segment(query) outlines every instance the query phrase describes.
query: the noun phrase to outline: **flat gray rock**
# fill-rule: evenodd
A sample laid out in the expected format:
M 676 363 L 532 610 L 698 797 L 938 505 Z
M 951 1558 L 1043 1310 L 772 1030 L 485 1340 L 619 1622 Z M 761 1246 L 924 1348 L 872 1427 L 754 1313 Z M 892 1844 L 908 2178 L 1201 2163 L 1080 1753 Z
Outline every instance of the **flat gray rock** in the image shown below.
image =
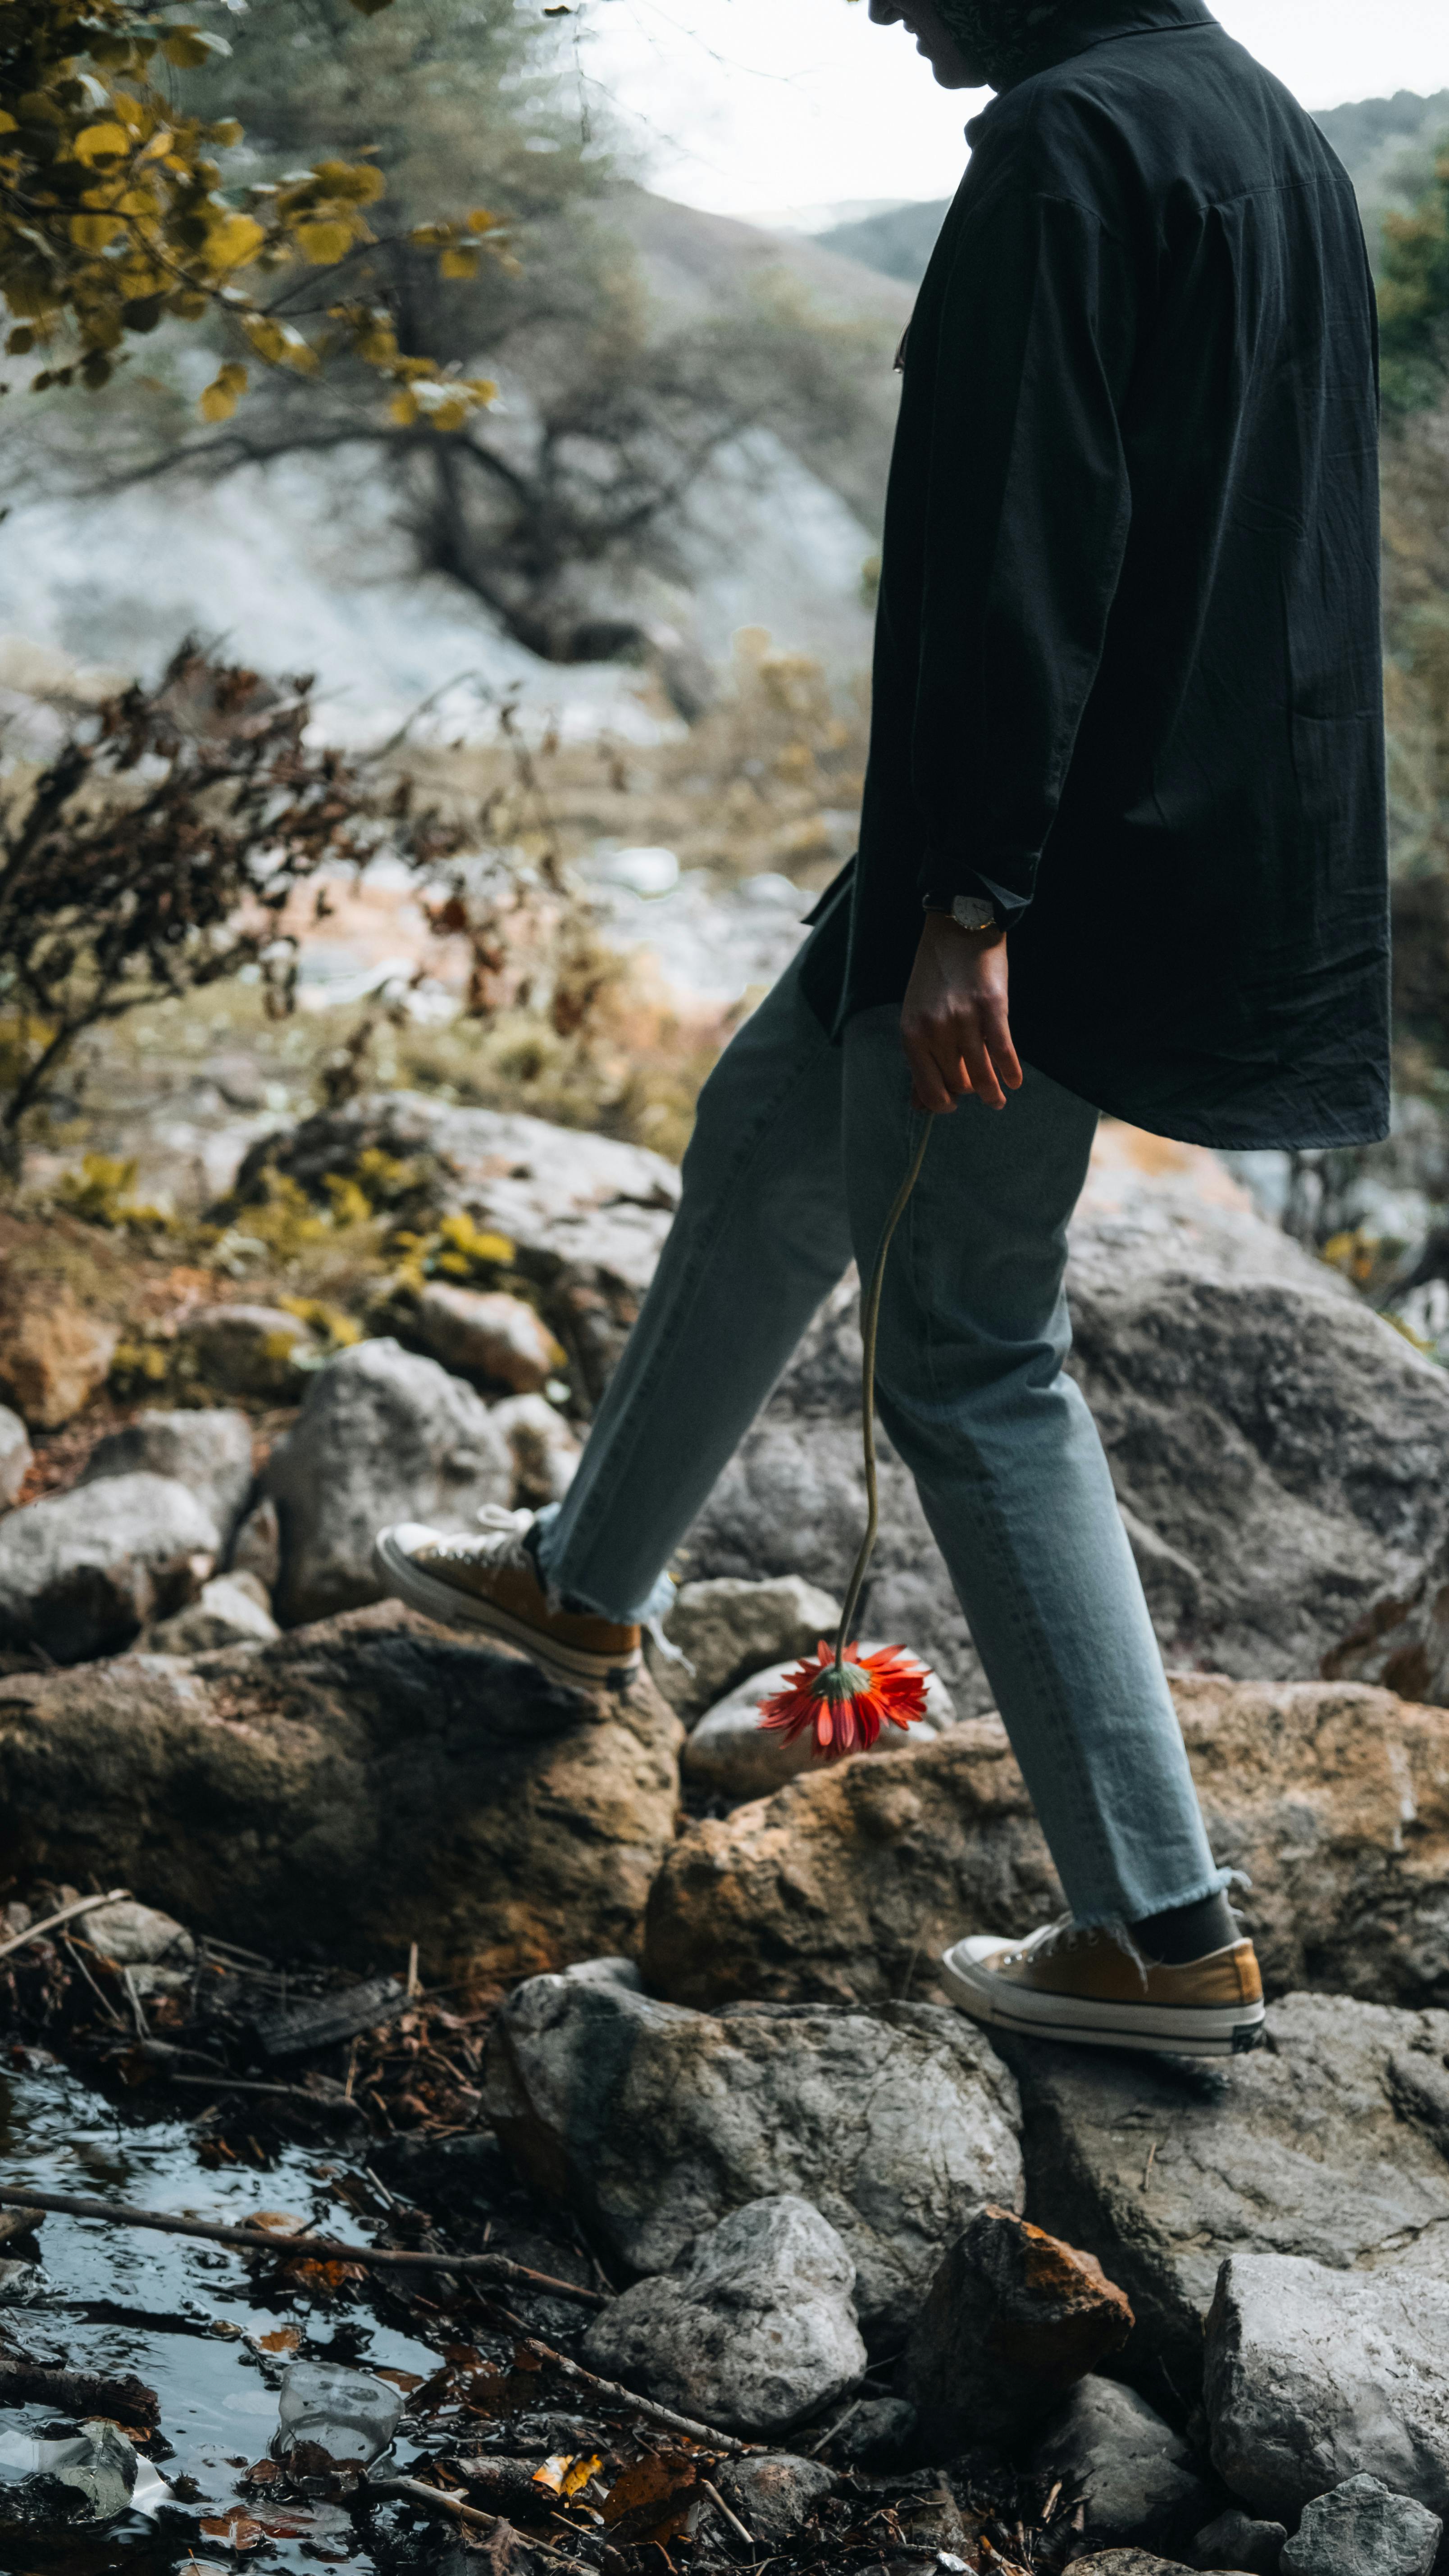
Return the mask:
M 701 2237 L 671 2273 L 637 2282 L 598 2316 L 583 2339 L 583 2358 L 596 2372 L 643 2387 L 656 2400 L 724 2430 L 766 2437 L 784 2432 L 852 2388 L 865 2370 L 866 2352 L 851 2302 L 855 2270 L 840 2236 L 806 2199 L 786 2193 L 746 2203 Z
M 1307 2505 L 1296 2534 L 1279 2559 L 1282 2576 L 1431 2576 L 1443 2527 L 1440 2518 L 1406 2495 L 1390 2491 L 1378 2478 L 1365 2474 L 1352 2477 Z
M 264 1489 L 276 1505 L 281 1529 L 282 1568 L 275 1607 L 287 1626 L 321 1618 L 379 1600 L 382 1589 L 372 1565 L 372 1544 L 380 1527 L 403 1519 L 417 1520 L 449 1534 L 472 1527 L 480 1507 L 510 1503 L 514 1474 L 511 1454 L 478 1393 L 432 1360 L 404 1351 L 389 1337 L 357 1344 L 311 1375 L 298 1421 L 268 1462 Z
M 1130 2299 L 1138 2322 L 1121 2358 L 1124 2372 L 1147 2392 L 1190 2405 L 1203 2373 L 1203 2324 L 1226 2256 L 1286 2253 L 1353 2276 L 1395 2267 L 1418 2282 L 1449 2280 L 1449 2084 L 1444 2084 L 1449 2014 L 1406 2012 L 1335 1997 L 1296 1994 L 1268 2007 L 1268 2047 L 1218 2070 L 1199 2065 L 1001 2040 L 1021 2083 L 1030 2206 L 1036 2222 L 1095 2254 Z
M 485 2078 L 485 2111 L 519 2171 L 538 2188 L 578 2209 L 631 2271 L 666 2272 L 694 2238 L 747 2201 L 784 2192 L 807 2197 L 841 2234 L 857 2270 L 857 2304 L 867 2336 L 891 2350 L 903 2339 L 947 2242 L 985 2201 L 1022 2204 L 1015 2085 L 982 2034 L 959 2015 L 934 2004 L 887 2005 L 874 2014 L 819 2008 L 741 2008 L 716 2017 L 661 2003 L 618 1984 L 544 1975 L 517 1988 L 494 2023 Z
M 1208 2321 L 1204 2397 L 1211 2426 L 1213 2462 L 1230 2489 L 1252 2507 L 1281 2516 L 1328 2490 L 1369 2472 L 1441 2515 L 1449 2508 L 1449 2280 L 1400 2267 L 1344 2271 L 1305 2258 L 1248 2254 L 1224 2262 Z
M 249 1418 L 238 1409 L 217 1407 L 145 1409 L 120 1430 L 98 1441 L 79 1480 L 82 1485 L 140 1471 L 171 1478 L 191 1490 L 212 1514 L 225 1546 L 246 1505 L 253 1482 L 253 1433 Z
M 1098 2376 L 1088 2376 L 1071 2391 L 1037 2445 L 1032 2464 L 1037 2473 L 1061 2479 L 1067 2491 L 1085 2504 L 1084 2535 L 1093 2544 L 1181 2545 L 1199 2523 L 1213 2493 L 1188 2443 L 1131 2388 Z
M 129 1645 L 145 1623 L 182 1607 L 211 1574 L 221 1544 L 217 1524 L 204 1503 L 185 1486 L 169 1477 L 143 1472 L 117 1476 L 25 1505 L 0 1519 L 0 1640 L 19 1646 L 39 1646 L 57 1664 L 72 1665 Z

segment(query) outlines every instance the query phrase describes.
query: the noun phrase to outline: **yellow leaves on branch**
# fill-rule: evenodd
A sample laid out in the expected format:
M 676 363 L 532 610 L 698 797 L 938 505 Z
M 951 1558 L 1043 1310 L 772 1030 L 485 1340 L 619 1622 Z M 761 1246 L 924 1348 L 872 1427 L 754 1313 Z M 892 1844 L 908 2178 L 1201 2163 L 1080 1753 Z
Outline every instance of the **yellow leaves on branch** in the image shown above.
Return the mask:
M 384 176 L 368 161 L 325 160 L 275 186 L 248 186 L 239 205 L 227 199 L 217 159 L 243 139 L 237 119 L 184 117 L 155 81 L 157 63 L 186 72 L 229 52 L 224 41 L 185 21 L 162 22 L 139 0 L 0 0 L 0 293 L 14 321 L 5 344 L 9 354 L 43 353 L 48 361 L 33 383 L 101 387 L 110 376 L 113 352 L 168 317 L 191 322 L 219 314 L 240 330 L 262 365 L 312 373 L 341 350 L 393 380 L 409 420 L 457 429 L 495 390 L 480 379 L 444 378 L 430 359 L 401 356 L 390 313 L 365 299 L 331 306 L 326 319 L 334 328 L 314 338 L 266 308 L 263 281 L 287 269 L 338 267 L 376 241 L 364 211 L 385 194 Z M 412 246 L 437 252 L 441 275 L 461 280 L 477 275 L 482 251 L 507 258 L 500 219 L 477 208 L 463 218 L 415 228 Z M 203 419 L 228 420 L 249 383 L 246 366 L 229 361 L 200 397 Z M 350 0 L 363 16 L 376 14 L 392 0 Z

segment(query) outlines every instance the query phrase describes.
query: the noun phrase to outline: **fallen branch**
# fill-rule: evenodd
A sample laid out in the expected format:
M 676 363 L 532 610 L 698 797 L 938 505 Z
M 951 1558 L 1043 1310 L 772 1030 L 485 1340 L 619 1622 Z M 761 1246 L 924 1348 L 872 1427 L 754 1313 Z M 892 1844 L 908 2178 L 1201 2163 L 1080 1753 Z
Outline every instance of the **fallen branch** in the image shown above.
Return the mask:
M 0 1943 L 0 1960 L 61 1926 L 95 1910 L 128 1899 L 131 1891 L 118 1888 L 108 1893 L 75 1900 L 44 1919 Z
M 491 2515 L 419 2480 L 407 2477 L 391 2477 L 383 2479 L 368 2479 L 368 2494 L 382 2497 L 393 2496 L 411 2503 L 426 2511 L 444 2514 L 469 2528 L 492 2534 L 513 2529 L 503 2518 Z M 542 2541 L 520 2534 L 530 2552 L 562 2565 L 574 2563 Z
M 312 2093 L 307 2087 L 235 2078 L 225 2073 L 207 2075 L 167 2069 L 167 2079 L 174 2084 L 207 2089 L 217 2095 L 232 2093 L 266 2096 L 291 2101 L 329 2115 L 355 2121 L 366 2117 L 361 2106 L 341 2093 L 330 2094 Z
M 300 2233 L 290 2234 L 177 2217 L 102 2199 L 0 2187 L 0 2207 L 31 2209 L 184 2236 L 253 2251 L 400 2270 L 423 2269 L 515 2281 L 599 2308 L 609 2304 L 600 2293 L 544 2274 L 493 2253 L 469 2255 L 353 2244 Z
M 67 2417 L 116 2416 L 154 2429 L 159 2422 L 159 2403 L 156 2393 L 133 2375 L 120 2378 L 39 2365 L 26 2356 L 0 2344 L 0 2403 L 44 2405 Z
M 624 2407 L 723 2456 L 742 2456 L 761 2448 L 680 2414 L 618 2383 L 610 2382 L 592 2373 L 531 2335 L 520 2319 L 509 2319 L 527 2339 L 529 2350 L 596 2395 Z

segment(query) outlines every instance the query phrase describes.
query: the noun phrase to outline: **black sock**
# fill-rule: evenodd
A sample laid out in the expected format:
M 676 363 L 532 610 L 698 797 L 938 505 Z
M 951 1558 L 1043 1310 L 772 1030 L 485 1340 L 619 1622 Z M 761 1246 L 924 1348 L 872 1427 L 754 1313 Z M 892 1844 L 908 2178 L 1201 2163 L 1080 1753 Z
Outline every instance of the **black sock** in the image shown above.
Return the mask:
M 1217 1892 L 1193 1903 L 1159 1912 L 1128 1926 L 1134 1942 L 1148 1961 L 1168 1966 L 1183 1965 L 1228 1946 L 1242 1936 L 1224 1894 Z

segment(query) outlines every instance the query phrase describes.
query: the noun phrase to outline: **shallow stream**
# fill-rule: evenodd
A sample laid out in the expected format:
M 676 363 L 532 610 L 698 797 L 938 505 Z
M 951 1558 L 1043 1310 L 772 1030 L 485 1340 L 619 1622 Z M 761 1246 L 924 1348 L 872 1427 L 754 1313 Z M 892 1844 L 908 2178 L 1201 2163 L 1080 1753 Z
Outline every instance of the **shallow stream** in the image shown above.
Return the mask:
M 326 2501 L 282 2509 L 241 2488 L 248 2467 L 265 2458 L 278 2422 L 277 2388 L 286 2365 L 300 2355 L 396 2374 L 406 2388 L 437 2371 L 440 2353 L 378 2318 L 364 2284 L 349 2282 L 341 2295 L 310 2297 L 304 2284 L 257 2279 L 258 2257 L 237 2250 L 51 2214 L 38 2231 L 48 2293 L 34 2306 L 0 2306 L 0 2335 L 46 2361 L 112 2376 L 136 2375 L 157 2393 L 168 2456 L 157 2460 L 162 2486 L 142 2459 L 138 2488 L 149 2507 L 105 2524 L 56 2530 L 4 2527 L 5 2501 L 20 2473 L 13 2439 L 0 2443 L 0 2569 L 4 2576 L 170 2576 L 170 2570 L 346 2566 L 360 2575 L 398 2563 L 388 2540 L 399 2532 L 395 2507 L 379 2502 L 366 2514 Z M 208 2171 L 184 2119 L 133 2121 L 38 2050 L 0 2077 L 0 2167 L 9 2185 L 92 2195 L 235 2225 L 277 2212 L 348 2243 L 367 2240 L 334 2183 L 346 2168 L 325 2149 L 280 2145 L 262 2167 L 226 2160 Z M 37 2435 L 57 2422 L 53 2407 L 0 2409 L 0 2437 Z M 239 2513 L 264 2528 L 253 2539 L 244 2524 L 232 2526 L 242 2554 L 216 2525 Z M 412 2453 L 405 2419 L 394 2449 L 404 2471 Z

